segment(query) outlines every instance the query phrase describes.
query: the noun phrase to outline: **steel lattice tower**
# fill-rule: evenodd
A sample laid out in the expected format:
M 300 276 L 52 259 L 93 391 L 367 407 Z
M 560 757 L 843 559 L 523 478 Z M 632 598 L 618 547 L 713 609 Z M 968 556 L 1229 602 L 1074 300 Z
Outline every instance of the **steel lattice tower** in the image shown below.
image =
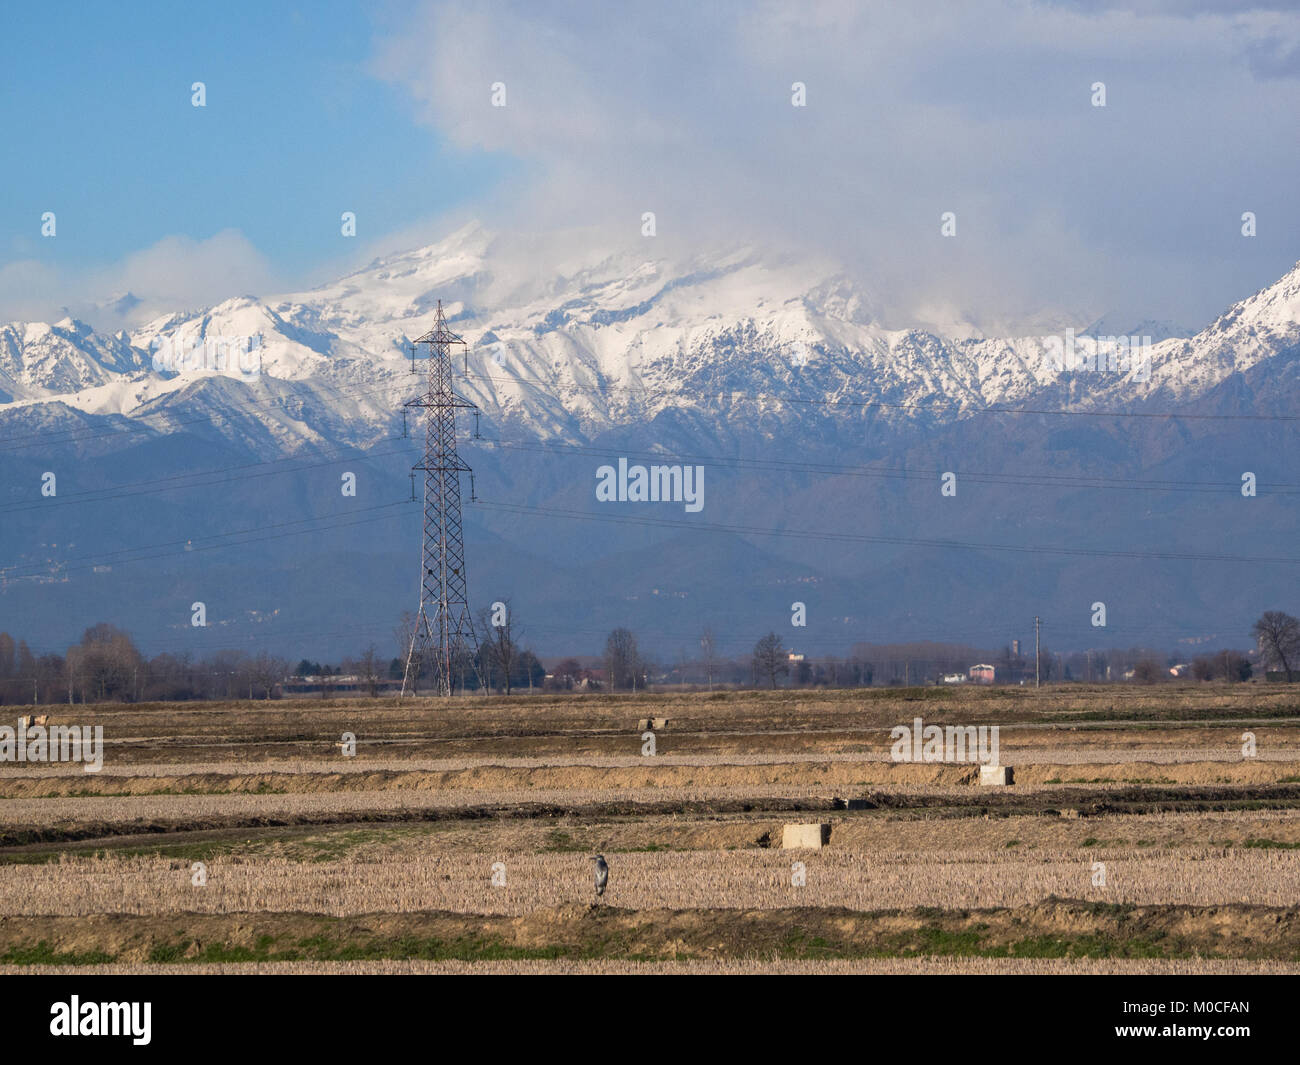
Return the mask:
M 424 471 L 422 563 L 420 605 L 415 621 L 403 679 L 402 696 L 414 688 L 422 664 L 432 659 L 434 684 L 439 695 L 451 696 L 458 670 L 463 680 L 466 669 L 477 671 L 477 642 L 468 603 L 462 531 L 460 475 L 472 471 L 457 454 L 455 413 L 458 408 L 478 411 L 476 406 L 453 391 L 451 346 L 466 342 L 447 328 L 440 299 L 434 328 L 414 342 L 429 345 L 427 389 L 420 398 L 406 402 L 405 407 L 425 408 L 425 446 L 423 462 L 411 468 Z

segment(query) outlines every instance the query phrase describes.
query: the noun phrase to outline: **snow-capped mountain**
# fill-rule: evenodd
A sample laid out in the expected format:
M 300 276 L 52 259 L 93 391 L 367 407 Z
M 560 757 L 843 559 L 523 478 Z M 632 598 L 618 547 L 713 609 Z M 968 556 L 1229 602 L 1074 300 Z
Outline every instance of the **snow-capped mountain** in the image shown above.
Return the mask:
M 810 260 L 768 259 L 749 249 L 669 263 L 630 253 L 592 257 L 544 283 L 516 284 L 490 233 L 470 225 L 439 244 L 387 258 L 327 286 L 268 299 L 234 298 L 197 312 L 176 312 L 118 337 L 99 337 L 81 323 L 9 325 L 0 332 L 0 384 L 10 400 L 60 401 L 91 414 L 151 415 L 171 403 L 201 402 L 194 387 L 218 375 L 239 380 L 252 390 L 279 381 L 353 401 L 345 433 L 350 443 L 366 442 L 391 423 L 396 403 L 411 390 L 407 345 L 430 326 L 437 298 L 471 347 L 464 393 L 480 405 L 489 421 L 541 436 L 581 439 L 671 410 L 711 414 L 723 394 L 772 401 L 820 397 L 845 405 L 882 401 L 903 418 L 945 421 L 985 407 L 1073 405 L 1085 410 L 1160 401 L 1180 405 L 1195 401 L 1228 377 L 1288 350 L 1297 340 L 1299 269 L 1241 303 L 1195 337 L 1155 339 L 1143 371 L 1073 369 L 1052 358 L 1053 338 L 951 339 L 916 330 L 887 330 L 880 325 L 869 296 L 830 264 Z M 793 409 L 780 419 L 793 427 L 807 412 Z
M 1117 315 L 1108 314 L 1103 316 L 1078 332 L 1094 337 L 1119 336 L 1135 336 L 1147 338 L 1153 343 L 1173 338 L 1181 339 L 1192 335 L 1197 331 L 1167 320 L 1144 319 L 1136 322 Z
M 109 338 L 95 333 L 84 323 L 65 318 L 56 324 L 36 323 L 11 323 L 0 327 L 0 403 L 30 400 L 42 401 L 73 394 L 85 389 L 141 375 L 148 365 L 142 354 L 123 333 Z
M 813 522 L 908 541 L 936 528 L 954 540 L 1065 543 L 1074 538 L 1212 549 L 1225 537 L 1265 554 L 1285 554 L 1280 526 L 1294 521 L 1293 497 L 1267 489 L 1293 482 L 1294 418 L 1300 407 L 1300 265 L 1190 337 L 1166 336 L 1138 353 L 1076 349 L 1070 320 L 1048 335 L 986 339 L 886 328 L 873 298 L 832 262 L 739 249 L 658 258 L 642 247 L 614 252 L 518 247 L 472 224 L 434 245 L 385 258 L 318 289 L 266 298 L 239 296 L 197 311 L 179 311 L 109 338 L 76 321 L 0 327 L 0 441 L 49 441 L 33 456 L 12 442 L 5 499 L 38 526 L 9 522 L 0 536 L 0 576 L 19 581 L 48 570 L 70 540 L 117 534 L 128 545 L 241 527 L 270 529 L 339 504 L 337 489 L 313 472 L 344 452 L 371 464 L 375 502 L 400 499 L 414 444 L 398 441 L 401 402 L 415 393 L 408 345 L 431 326 L 438 299 L 469 347 L 459 391 L 480 406 L 487 445 L 467 441 L 485 498 L 592 510 L 591 474 L 605 453 L 662 451 L 709 461 L 710 513 L 730 527 L 784 530 Z M 1177 631 L 1218 632 L 1207 616 L 1236 594 L 1242 616 L 1256 608 L 1230 574 L 1203 576 L 1201 584 L 1152 587 L 1160 564 L 1120 575 L 1060 558 L 1038 568 L 1032 583 L 997 553 L 927 556 L 924 548 L 819 544 L 812 566 L 805 545 L 758 534 L 696 546 L 695 617 L 704 598 L 729 617 L 748 616 L 764 594 L 787 602 L 791 569 L 828 581 L 826 613 L 847 633 L 866 600 L 907 603 L 918 632 L 936 636 L 936 616 L 981 629 L 1009 612 L 1045 613 L 1048 603 L 1100 596 L 1089 580 L 1143 596 L 1135 615 Z M 576 523 L 543 535 L 534 518 L 472 510 L 495 582 L 511 587 L 521 566 L 555 573 L 529 590 L 549 612 L 581 587 L 598 599 L 572 611 L 618 618 L 620 611 L 672 617 L 660 596 L 663 537 L 692 534 Z M 41 471 L 61 465 L 87 493 L 109 484 L 140 485 L 141 501 L 120 524 L 79 518 L 76 506 L 25 509 Z M 377 576 L 373 537 L 333 534 L 359 573 L 352 590 L 359 610 L 392 611 L 407 546 L 395 547 Z M 229 585 L 266 596 L 269 571 L 303 562 L 301 540 L 247 551 Z M 298 586 L 287 574 L 280 594 L 324 611 L 346 581 Z M 185 493 L 194 470 L 249 469 L 221 492 Z M 944 469 L 975 477 L 952 503 L 933 487 Z M 1122 484 L 1175 486 L 1096 495 L 1083 477 Z M 1248 510 L 1236 488 L 1247 469 L 1265 486 Z M 837 464 L 821 476 L 783 471 L 793 459 Z M 1209 528 L 1203 482 L 1228 508 Z M 1171 413 L 1191 418 L 1122 420 L 1101 412 Z M 494 450 L 491 441 L 538 444 L 534 452 Z M 294 480 L 276 472 L 293 459 Z M 1261 570 L 1261 589 L 1278 582 Z

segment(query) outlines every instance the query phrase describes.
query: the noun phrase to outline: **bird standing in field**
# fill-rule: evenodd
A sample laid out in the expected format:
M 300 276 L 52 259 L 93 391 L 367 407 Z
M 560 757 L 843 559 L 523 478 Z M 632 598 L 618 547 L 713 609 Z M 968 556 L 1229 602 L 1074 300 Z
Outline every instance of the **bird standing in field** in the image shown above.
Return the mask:
M 609 867 L 603 855 L 597 855 L 591 859 L 595 864 L 595 889 L 598 897 L 603 896 L 609 879 Z

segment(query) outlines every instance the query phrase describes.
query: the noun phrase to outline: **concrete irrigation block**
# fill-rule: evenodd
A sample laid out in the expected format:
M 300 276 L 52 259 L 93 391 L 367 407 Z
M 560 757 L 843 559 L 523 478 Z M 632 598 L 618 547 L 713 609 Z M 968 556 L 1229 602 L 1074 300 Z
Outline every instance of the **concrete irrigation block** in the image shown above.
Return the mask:
M 980 767 L 979 782 L 981 786 L 993 786 L 1010 785 L 1014 783 L 1013 769 L 1009 767 L 982 765 Z
M 802 848 L 819 849 L 829 840 L 830 828 L 828 824 L 813 823 L 813 824 L 786 824 L 783 830 L 782 849 L 795 849 Z

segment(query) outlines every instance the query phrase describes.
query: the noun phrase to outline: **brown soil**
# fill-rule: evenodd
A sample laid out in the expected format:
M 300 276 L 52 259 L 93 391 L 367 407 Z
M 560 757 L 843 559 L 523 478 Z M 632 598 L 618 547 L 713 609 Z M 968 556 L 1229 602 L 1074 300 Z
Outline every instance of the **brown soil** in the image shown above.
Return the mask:
M 1119 907 L 1051 898 L 1029 908 L 966 911 L 885 911 L 869 913 L 840 909 L 694 910 L 626 910 L 594 905 L 541 910 L 519 917 L 439 912 L 359 915 L 342 919 L 292 913 L 189 914 L 172 917 L 97 915 L 75 921 L 48 917 L 0 918 L 0 956 L 10 962 L 40 944 L 51 954 L 72 958 L 89 955 L 121 962 L 201 960 L 258 960 L 336 960 L 417 957 L 462 959 L 541 956 L 583 958 L 823 958 L 951 954 L 969 956 L 1046 957 L 1210 957 L 1300 961 L 1300 910 L 1240 905 Z
M 1195 972 L 1217 957 L 1250 969 L 1300 963 L 1300 706 L 1300 685 L 947 689 L 392 700 L 55 707 L 52 723 L 105 726 L 105 770 L 95 775 L 67 766 L 0 765 L 0 964 L 246 965 L 507 967 L 536 966 L 612 972 L 643 964 L 773 969 L 782 965 L 941 966 L 988 973 L 1031 964 L 1045 971 L 1114 971 L 1127 960 Z M 1014 787 L 980 788 L 973 765 L 891 763 L 889 729 L 917 717 L 930 724 L 998 724 L 1004 764 L 1015 766 Z M 780 852 L 781 829 L 789 821 L 828 822 L 831 842 L 823 852 Z M 589 853 L 610 853 L 617 872 L 604 906 L 589 908 Z M 666 717 L 655 758 L 639 758 L 641 717 Z M 488 867 L 503 860 L 511 872 L 508 893 L 488 887 Z M 199 896 L 189 882 L 191 861 L 209 863 L 210 883 Z M 333 745 L 345 731 L 358 736 L 358 757 L 344 760 Z M 790 887 L 791 862 L 806 861 L 808 885 Z M 1259 757 L 1241 758 L 1242 732 L 1254 733 Z M 1105 861 L 1110 885 L 1093 880 L 1097 860 Z

